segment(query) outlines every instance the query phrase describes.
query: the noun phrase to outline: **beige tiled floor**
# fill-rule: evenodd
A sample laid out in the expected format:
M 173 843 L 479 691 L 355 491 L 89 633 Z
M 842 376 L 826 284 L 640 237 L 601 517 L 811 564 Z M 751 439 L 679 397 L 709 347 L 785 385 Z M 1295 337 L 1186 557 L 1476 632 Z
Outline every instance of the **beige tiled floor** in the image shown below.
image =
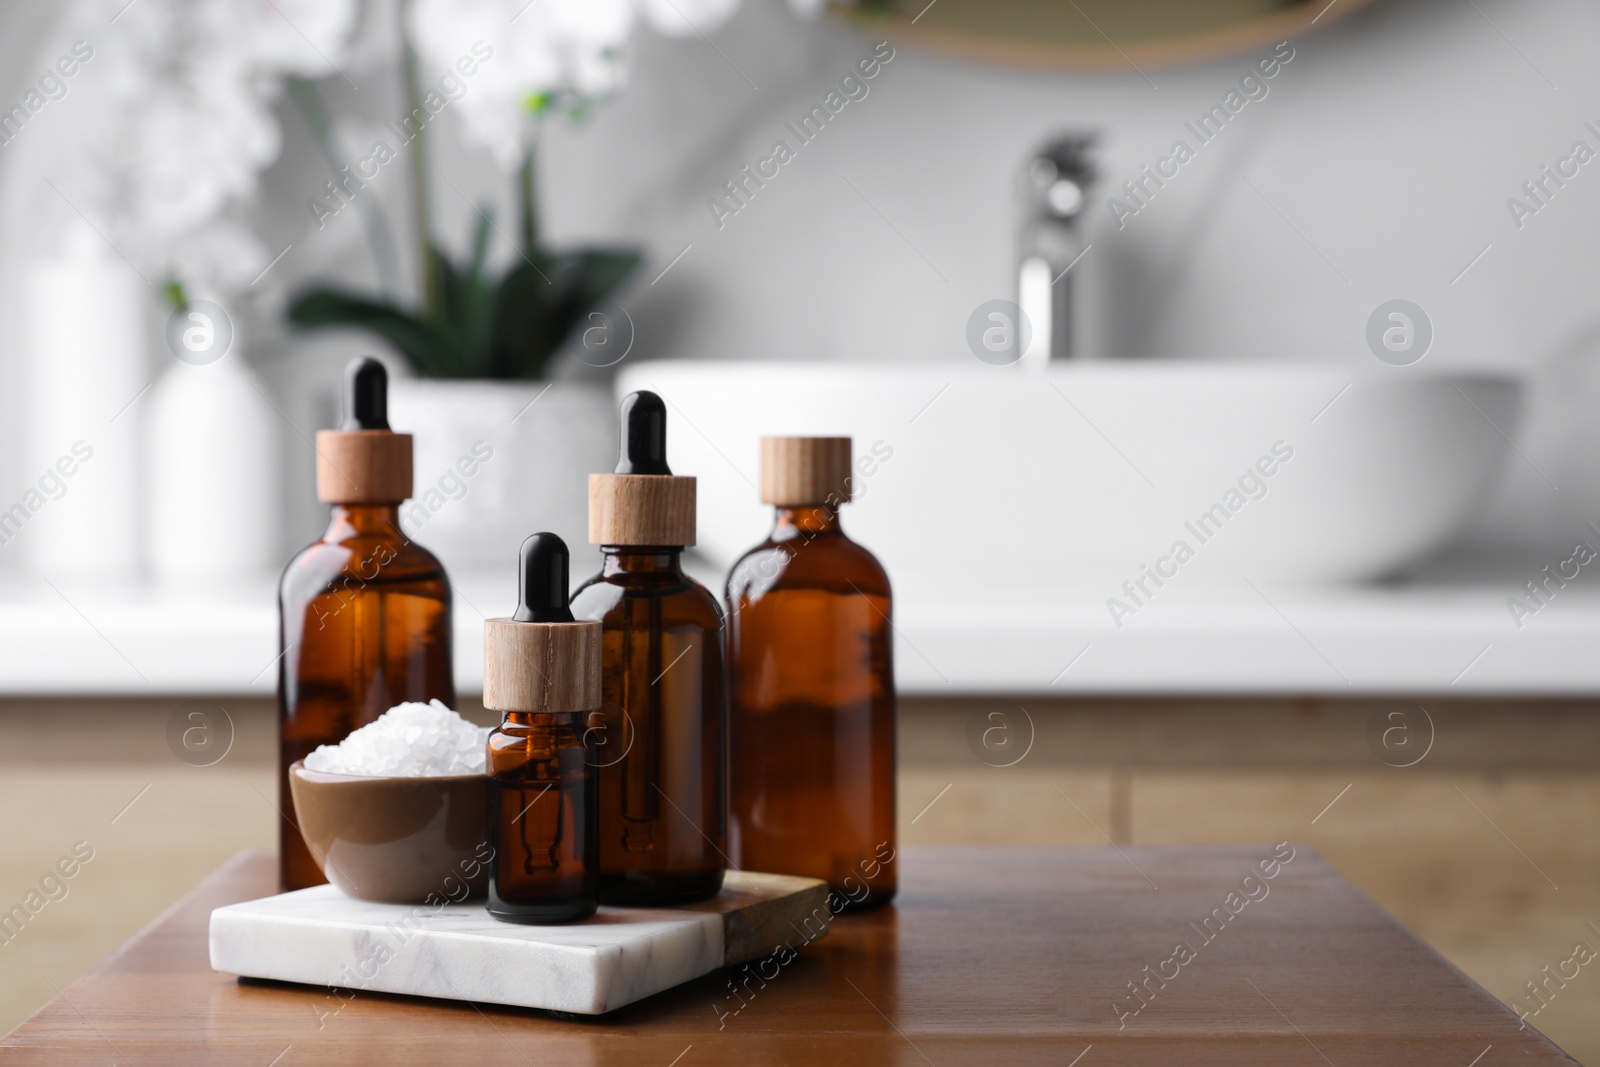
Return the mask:
M 1039 745 L 1016 767 L 992 768 L 973 760 L 961 733 L 968 716 L 949 707 L 922 707 L 902 715 L 901 840 L 912 843 L 1096 845 L 1109 836 L 1119 843 L 1264 843 L 1287 839 L 1309 844 L 1417 935 L 1507 1003 L 1522 1003 L 1523 984 L 1569 956 L 1576 941 L 1599 947 L 1600 886 L 1600 772 L 1573 754 L 1588 725 L 1553 748 L 1552 766 L 1530 766 L 1525 755 L 1494 771 L 1472 763 L 1495 763 L 1495 727 L 1478 723 L 1487 745 L 1423 767 L 1390 771 L 1366 757 L 1358 738 L 1351 757 L 1323 759 L 1315 728 L 1341 739 L 1349 726 L 1291 714 L 1280 751 L 1300 754 L 1274 766 L 1270 739 L 1251 742 L 1263 754 L 1239 761 L 1237 748 L 1219 745 L 1184 762 L 1171 730 L 1160 721 L 1132 721 L 1126 708 L 1091 709 L 1069 721 L 1040 713 Z M 66 715 L 58 708 L 0 709 L 0 906 L 17 902 L 76 841 L 88 841 L 96 855 L 69 884 L 67 896 L 45 906 L 10 944 L 0 945 L 0 1033 L 8 1029 L 122 942 L 239 847 L 275 845 L 269 708 L 235 708 L 240 737 L 231 756 L 213 768 L 190 768 L 173 759 L 162 739 L 166 710 L 138 705 Z M 1585 968 L 1533 1022 L 1581 1060 L 1600 1063 L 1600 974 Z M 1141 749 L 1159 762 L 1126 759 Z

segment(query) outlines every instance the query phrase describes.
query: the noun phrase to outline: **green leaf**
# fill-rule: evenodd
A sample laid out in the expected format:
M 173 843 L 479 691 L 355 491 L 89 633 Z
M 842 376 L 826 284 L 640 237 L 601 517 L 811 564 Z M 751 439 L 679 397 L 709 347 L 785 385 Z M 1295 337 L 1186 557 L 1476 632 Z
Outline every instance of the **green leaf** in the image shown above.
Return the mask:
M 584 249 L 555 253 L 535 249 L 495 280 L 486 271 L 491 219 L 482 215 L 475 234 L 471 260 L 463 274 L 431 242 L 427 249 L 428 265 L 439 279 L 443 307 L 433 316 L 411 313 L 390 304 L 324 287 L 302 294 L 290 308 L 290 321 L 305 328 L 345 326 L 368 330 L 387 341 L 422 374 L 443 378 L 527 379 L 540 377 L 570 334 L 585 322 L 587 314 L 614 293 L 641 264 L 641 255 L 630 250 Z
M 307 291 L 296 299 L 289 309 L 289 320 L 302 328 L 354 327 L 372 332 L 387 341 L 420 373 L 435 377 L 459 377 L 459 360 L 449 340 L 432 325 L 386 302 L 372 300 L 330 288 Z
M 491 313 L 491 377 L 510 379 L 539 377 L 551 350 L 547 337 L 547 318 L 546 291 L 549 287 L 548 275 L 536 261 L 545 258 L 535 251 L 533 256 L 513 267 L 504 277 L 495 296 Z
M 510 272 L 502 286 L 496 311 L 495 344 L 497 377 L 534 378 L 542 375 L 549 361 L 590 311 L 616 290 L 642 261 L 636 252 L 619 250 L 588 249 L 555 254 L 540 252 Z
M 585 320 L 586 314 L 622 285 L 643 260 L 637 252 L 619 250 L 585 249 L 555 256 L 556 274 L 552 275 L 556 283 L 551 304 L 550 327 L 557 348 L 577 324 Z
M 487 211 L 482 211 L 475 236 L 471 260 L 459 291 L 459 303 L 450 310 L 456 315 L 463 354 L 473 376 L 481 377 L 487 375 L 491 360 L 492 316 L 498 282 L 485 274 L 492 217 Z

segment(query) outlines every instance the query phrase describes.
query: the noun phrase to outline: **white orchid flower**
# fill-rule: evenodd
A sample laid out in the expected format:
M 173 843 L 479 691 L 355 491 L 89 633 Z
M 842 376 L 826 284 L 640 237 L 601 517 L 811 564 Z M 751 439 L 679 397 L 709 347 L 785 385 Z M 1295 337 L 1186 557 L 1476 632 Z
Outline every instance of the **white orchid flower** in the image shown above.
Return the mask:
M 420 76 L 425 83 L 449 69 L 477 43 L 489 46 L 493 55 L 473 77 L 466 94 L 454 104 L 470 140 L 489 150 L 502 170 L 514 170 L 532 147 L 533 127 L 527 118 L 550 107 L 578 107 L 614 95 L 627 81 L 631 56 L 630 40 L 635 16 L 660 35 L 682 38 L 710 37 L 738 10 L 739 0 L 412 0 L 405 32 L 420 60 Z M 789 0 L 796 13 L 808 18 L 820 9 L 823 0 Z
M 692 37 L 712 34 L 733 16 L 739 6 L 739 0 L 637 0 L 642 19 L 656 32 L 669 37 Z
M 96 95 L 95 105 L 80 112 L 88 126 L 70 157 L 59 162 L 61 183 L 83 197 L 85 209 L 141 268 L 155 277 L 173 276 L 212 291 L 248 283 L 264 261 L 260 244 L 233 216 L 257 193 L 259 174 L 279 156 L 283 140 L 272 106 L 286 75 L 334 76 L 357 15 L 356 0 L 139 0 L 79 0 L 67 21 L 98 47 L 86 68 L 93 75 L 72 90 Z M 115 17 L 117 34 L 108 37 L 100 31 Z
M 525 158 L 532 134 L 525 117 L 557 101 L 602 99 L 618 90 L 626 80 L 629 38 L 633 15 L 631 0 L 413 0 L 405 29 L 419 62 L 418 78 L 425 84 L 457 66 L 462 57 L 482 57 L 464 95 L 452 104 L 471 139 L 489 150 L 503 170 L 511 171 Z

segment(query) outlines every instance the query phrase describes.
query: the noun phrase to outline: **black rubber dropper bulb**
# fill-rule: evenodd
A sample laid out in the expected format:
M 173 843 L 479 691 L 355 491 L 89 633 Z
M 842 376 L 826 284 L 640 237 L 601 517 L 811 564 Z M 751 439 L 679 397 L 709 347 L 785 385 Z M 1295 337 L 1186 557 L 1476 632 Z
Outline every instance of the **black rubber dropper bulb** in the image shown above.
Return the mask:
M 620 406 L 621 435 L 619 461 L 613 473 L 627 475 L 672 475 L 666 456 L 666 405 L 658 395 L 649 391 L 637 391 L 625 397 Z
M 340 427 L 340 431 L 391 430 L 387 417 L 387 373 L 383 363 L 371 357 L 360 357 L 347 364 L 345 379 L 345 418 Z
M 563 540 L 555 533 L 541 532 L 529 536 L 522 544 L 519 571 L 519 604 L 511 619 L 521 623 L 554 623 L 575 621 L 569 606 L 569 550 Z

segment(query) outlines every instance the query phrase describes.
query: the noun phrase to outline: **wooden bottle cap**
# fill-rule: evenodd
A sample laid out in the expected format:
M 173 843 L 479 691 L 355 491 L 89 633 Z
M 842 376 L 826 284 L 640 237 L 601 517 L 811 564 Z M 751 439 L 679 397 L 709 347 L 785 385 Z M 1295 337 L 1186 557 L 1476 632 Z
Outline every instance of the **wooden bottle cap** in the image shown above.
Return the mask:
M 318 496 L 323 502 L 333 504 L 390 504 L 409 499 L 413 490 L 413 443 L 411 435 L 393 433 L 387 419 L 387 372 L 383 364 L 373 357 L 358 357 L 346 365 L 344 395 L 345 417 L 338 430 L 321 430 L 316 437 Z
M 620 406 L 620 438 L 619 461 L 614 473 L 589 475 L 589 540 L 591 544 L 631 546 L 693 546 L 696 542 L 696 479 L 674 475 L 667 461 L 667 407 L 661 396 L 643 389 L 625 396 Z
M 602 705 L 601 688 L 602 623 L 597 620 L 546 623 L 517 621 L 504 617 L 485 620 L 484 707 L 492 711 L 562 713 L 594 710 Z
M 693 546 L 696 542 L 696 478 L 683 476 L 643 474 L 591 474 L 589 478 L 589 543 L 601 545 L 643 546 Z
M 316 436 L 318 497 L 323 502 L 333 504 L 374 504 L 395 503 L 408 499 L 413 491 L 413 435 L 383 430 L 322 430 Z
M 601 705 L 602 624 L 597 620 L 575 620 L 570 609 L 569 584 L 570 553 L 564 541 L 552 532 L 529 535 L 519 551 L 519 603 L 513 617 L 485 620 L 485 662 L 483 700 L 486 709 L 504 712 L 567 713 L 594 710 Z
M 847 437 L 762 437 L 761 442 L 761 498 L 763 502 L 779 506 L 826 504 L 833 506 L 851 501 L 852 439 Z

